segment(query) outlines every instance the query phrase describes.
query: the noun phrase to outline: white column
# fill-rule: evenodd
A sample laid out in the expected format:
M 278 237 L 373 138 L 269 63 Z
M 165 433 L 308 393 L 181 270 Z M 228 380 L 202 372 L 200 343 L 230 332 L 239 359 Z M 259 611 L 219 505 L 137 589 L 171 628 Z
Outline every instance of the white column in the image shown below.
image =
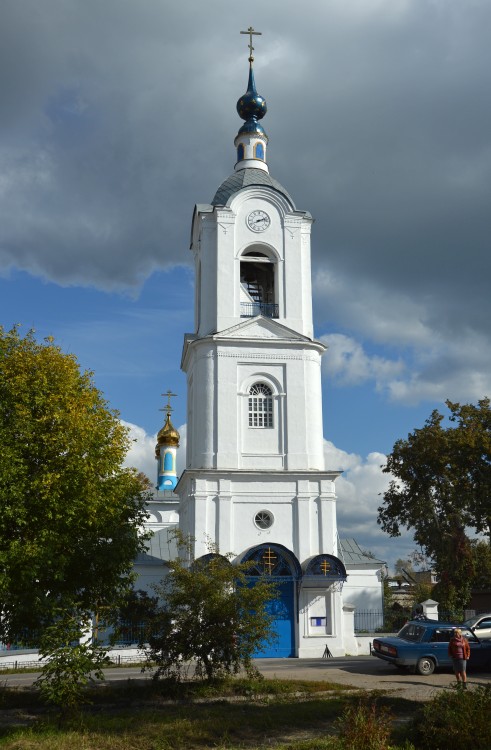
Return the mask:
M 233 510 L 233 503 L 231 491 L 231 482 L 227 480 L 221 480 L 218 496 L 217 510 L 218 514 L 218 533 L 217 542 L 220 553 L 225 554 L 234 550 L 234 542 L 232 530 L 233 526 L 233 520 L 232 516 Z
M 297 495 L 295 501 L 296 511 L 295 528 L 296 532 L 295 537 L 295 553 L 301 564 L 306 559 L 311 556 L 311 498 L 309 490 L 309 480 L 299 480 L 297 484 Z

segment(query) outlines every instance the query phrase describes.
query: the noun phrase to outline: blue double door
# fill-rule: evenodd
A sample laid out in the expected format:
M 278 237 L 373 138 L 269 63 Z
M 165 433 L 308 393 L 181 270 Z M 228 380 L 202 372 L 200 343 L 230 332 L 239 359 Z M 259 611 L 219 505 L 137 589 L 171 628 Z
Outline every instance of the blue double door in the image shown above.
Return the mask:
M 272 630 L 275 636 L 274 640 L 270 643 L 266 643 L 253 655 L 258 658 L 270 658 L 291 657 L 295 656 L 295 618 L 294 595 L 294 580 L 286 580 L 277 583 L 278 597 L 270 601 L 267 606 L 268 612 L 272 614 L 274 618 Z

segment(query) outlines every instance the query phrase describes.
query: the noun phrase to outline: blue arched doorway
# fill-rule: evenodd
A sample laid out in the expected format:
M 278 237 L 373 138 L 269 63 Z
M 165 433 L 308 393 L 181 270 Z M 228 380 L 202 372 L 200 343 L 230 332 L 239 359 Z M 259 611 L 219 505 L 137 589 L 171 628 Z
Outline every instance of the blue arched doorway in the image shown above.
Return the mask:
M 248 575 L 252 586 L 257 578 L 266 576 L 275 582 L 279 596 L 268 603 L 268 610 L 274 616 L 273 627 L 275 638 L 272 643 L 266 643 L 253 655 L 259 658 L 292 657 L 296 655 L 295 642 L 296 602 L 296 585 L 301 575 L 301 568 L 295 556 L 283 546 L 278 544 L 265 544 L 250 549 L 242 558 L 242 562 L 251 562 L 251 568 Z

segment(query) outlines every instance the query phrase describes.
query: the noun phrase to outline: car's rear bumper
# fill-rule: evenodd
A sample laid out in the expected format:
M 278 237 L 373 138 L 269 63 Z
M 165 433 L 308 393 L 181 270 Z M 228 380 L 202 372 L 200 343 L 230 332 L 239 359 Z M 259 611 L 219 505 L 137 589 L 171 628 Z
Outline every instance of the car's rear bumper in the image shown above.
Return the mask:
M 393 664 L 397 666 L 414 666 L 415 663 L 414 660 L 409 660 L 402 658 L 398 656 L 393 656 L 383 653 L 372 650 L 372 655 L 378 658 Z

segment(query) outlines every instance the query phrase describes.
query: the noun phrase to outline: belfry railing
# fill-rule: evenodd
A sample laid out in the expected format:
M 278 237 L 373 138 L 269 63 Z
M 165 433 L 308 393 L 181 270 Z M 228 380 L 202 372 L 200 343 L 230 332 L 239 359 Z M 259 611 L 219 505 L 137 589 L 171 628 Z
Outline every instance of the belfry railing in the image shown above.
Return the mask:
M 254 317 L 258 315 L 271 318 L 279 318 L 279 306 L 275 303 L 251 302 L 241 302 L 241 317 L 245 318 L 248 317 Z

